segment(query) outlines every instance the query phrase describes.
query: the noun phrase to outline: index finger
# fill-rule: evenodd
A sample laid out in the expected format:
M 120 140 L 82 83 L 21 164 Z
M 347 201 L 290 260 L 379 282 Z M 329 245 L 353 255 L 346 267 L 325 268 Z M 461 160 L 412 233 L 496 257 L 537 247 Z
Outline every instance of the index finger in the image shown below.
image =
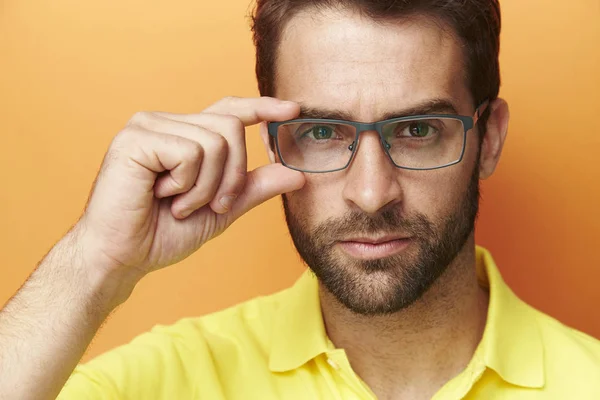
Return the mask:
M 300 111 L 300 107 L 297 103 L 290 101 L 285 101 L 270 97 L 262 96 L 264 97 L 252 98 L 227 97 L 215 103 L 200 113 L 194 114 L 177 114 L 165 112 L 152 112 L 156 115 L 173 120 L 187 123 L 202 126 L 206 123 L 207 118 L 211 118 L 210 114 L 235 116 L 241 121 L 244 126 L 250 126 L 263 121 L 283 121 L 297 117 Z
M 284 101 L 272 97 L 262 96 L 264 97 L 251 98 L 227 97 L 217 102 L 203 111 L 209 113 L 227 115 L 233 115 L 240 119 L 245 126 L 253 125 L 263 121 L 282 121 L 294 118 L 300 113 L 300 107 L 297 103 L 290 101 Z

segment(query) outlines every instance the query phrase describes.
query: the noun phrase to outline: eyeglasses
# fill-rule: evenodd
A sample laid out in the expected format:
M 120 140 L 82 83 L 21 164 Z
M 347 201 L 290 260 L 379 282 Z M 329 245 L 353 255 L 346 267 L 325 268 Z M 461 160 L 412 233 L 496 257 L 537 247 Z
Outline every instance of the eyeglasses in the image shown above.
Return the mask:
M 411 170 L 429 170 L 443 168 L 459 163 L 464 156 L 467 132 L 473 128 L 490 102 L 486 101 L 477 107 L 474 117 L 441 114 L 419 115 L 390 119 L 372 123 L 363 123 L 343 120 L 327 119 L 296 119 L 280 122 L 268 122 L 268 133 L 274 138 L 276 149 L 282 164 L 291 169 L 312 173 L 322 173 L 343 170 L 349 166 L 358 147 L 359 133 L 366 131 L 378 131 L 384 151 L 396 167 Z

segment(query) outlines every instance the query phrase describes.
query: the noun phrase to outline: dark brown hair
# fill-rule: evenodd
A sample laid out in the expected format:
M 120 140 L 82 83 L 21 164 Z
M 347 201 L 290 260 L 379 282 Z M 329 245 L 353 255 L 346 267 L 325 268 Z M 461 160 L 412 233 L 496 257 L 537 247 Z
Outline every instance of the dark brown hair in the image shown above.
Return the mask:
M 260 94 L 266 96 L 273 96 L 275 92 L 275 67 L 277 48 L 285 24 L 297 13 L 310 7 L 317 9 L 344 7 L 356 11 L 377 21 L 392 21 L 416 15 L 428 15 L 447 23 L 464 45 L 468 84 L 476 107 L 486 99 L 491 101 L 498 97 L 500 78 L 498 57 L 499 51 L 499 37 L 501 25 L 500 7 L 497 0 L 257 0 L 252 21 L 253 38 L 256 49 L 256 72 Z

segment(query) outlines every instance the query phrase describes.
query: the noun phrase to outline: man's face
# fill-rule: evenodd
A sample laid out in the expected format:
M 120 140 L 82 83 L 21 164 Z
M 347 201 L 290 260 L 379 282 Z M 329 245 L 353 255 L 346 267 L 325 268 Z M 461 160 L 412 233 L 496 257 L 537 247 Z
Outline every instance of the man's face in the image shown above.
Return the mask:
M 477 158 L 479 145 L 476 131 L 468 132 L 465 156 L 459 164 L 438 170 L 414 171 L 396 168 L 384 152 L 378 134 L 374 132 L 362 132 L 355 158 L 346 170 L 323 174 L 306 174 L 307 184 L 300 190 L 284 196 L 285 213 L 291 235 L 300 254 L 322 283 L 344 306 L 360 314 L 373 315 L 395 312 L 411 304 L 421 296 L 445 270 L 470 238 L 477 212 L 478 188 Z M 286 26 L 279 49 L 277 65 L 276 97 L 295 101 L 306 107 L 326 112 L 341 112 L 351 115 L 354 121 L 369 122 L 380 120 L 387 114 L 402 114 L 404 110 L 436 100 L 446 100 L 462 115 L 473 115 L 474 107 L 465 76 L 464 60 L 458 42 L 440 22 L 424 17 L 382 24 L 350 12 L 308 10 L 293 18 Z

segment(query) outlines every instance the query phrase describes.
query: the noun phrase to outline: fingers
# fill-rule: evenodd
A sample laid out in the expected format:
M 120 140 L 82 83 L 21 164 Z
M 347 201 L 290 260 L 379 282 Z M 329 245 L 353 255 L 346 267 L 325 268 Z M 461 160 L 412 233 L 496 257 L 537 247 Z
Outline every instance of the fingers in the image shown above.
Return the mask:
M 198 209 L 209 203 L 214 198 L 218 188 L 221 184 L 224 172 L 224 165 L 227 158 L 228 146 L 226 139 L 218 134 L 210 132 L 210 137 L 203 137 L 201 144 L 204 150 L 204 158 L 195 185 L 187 192 L 178 196 L 173 200 L 171 209 L 174 214 L 182 218 L 185 218 Z
M 221 183 L 210 205 L 213 210 L 220 213 L 228 211 L 239 194 L 243 189 L 246 181 L 247 169 L 247 153 L 245 131 L 243 123 L 237 117 L 228 115 L 222 115 L 205 114 L 206 121 L 204 123 L 208 128 L 220 134 L 226 139 L 228 146 L 228 155 L 224 167 Z
M 149 132 L 178 137 L 196 144 L 186 145 L 187 153 L 181 155 L 180 159 L 167 159 L 165 165 L 155 166 L 154 172 L 164 172 L 157 178 L 154 191 L 157 198 L 176 196 L 173 200 L 171 211 L 176 218 L 185 218 L 194 211 L 208 204 L 216 213 L 225 213 L 233 208 L 243 192 L 245 208 L 248 209 L 267 199 L 298 185 L 303 175 L 285 168 L 267 169 L 267 178 L 275 176 L 280 182 L 264 182 L 263 172 L 252 173 L 252 188 L 249 196 L 244 189 L 247 178 L 247 158 L 245 136 L 245 127 L 263 121 L 280 121 L 296 117 L 300 111 L 299 104 L 292 102 L 285 102 L 271 97 L 251 98 L 228 97 L 214 104 L 199 114 L 174 114 L 158 112 L 136 114 L 127 126 L 137 127 Z
M 204 161 L 196 184 L 190 192 L 175 199 L 173 203 L 173 212 L 193 210 L 202 207 L 208 202 L 215 212 L 223 213 L 229 210 L 232 203 L 244 187 L 247 169 L 247 157 L 244 126 L 237 117 L 229 115 L 204 114 L 194 120 L 203 126 L 182 122 L 187 119 L 182 116 L 177 120 L 171 120 L 161 115 L 169 115 L 165 113 L 145 113 L 142 118 L 138 116 L 136 123 L 144 128 L 185 137 L 198 142 L 203 148 Z M 166 192 L 160 192 L 163 198 Z M 172 192 L 166 195 L 180 194 Z
M 210 114 L 206 113 L 194 115 L 182 115 L 163 113 L 156 113 L 160 116 L 165 118 L 172 118 L 176 121 L 180 121 L 191 124 L 197 124 L 203 126 L 211 131 L 219 134 L 226 139 L 228 146 L 228 155 L 224 167 L 221 183 L 213 199 L 210 203 L 210 207 L 216 212 L 221 213 L 228 211 L 231 205 L 243 188 L 245 183 L 247 170 L 247 156 L 245 132 L 245 128 L 240 119 L 232 115 L 226 115 Z
M 225 163 L 221 184 L 209 205 L 216 213 L 223 213 L 229 210 L 244 186 L 246 180 L 247 166 L 247 157 L 245 135 L 245 127 L 264 121 L 280 121 L 295 118 L 301 110 L 296 102 L 283 101 L 270 97 L 249 98 L 227 97 L 209 107 L 199 114 L 177 114 L 158 112 L 152 114 L 166 119 L 204 127 L 226 138 L 228 145 L 228 156 Z
M 164 113 L 156 113 L 159 115 L 175 120 L 201 125 L 204 120 L 204 114 L 210 114 L 229 115 L 234 116 L 240 120 L 245 127 L 250 126 L 258 123 L 262 121 L 282 121 L 296 117 L 300 111 L 300 107 L 296 102 L 284 101 L 270 97 L 247 98 L 231 97 L 227 97 L 210 106 L 199 114 L 190 114 L 184 115 Z
M 135 127 L 124 130 L 115 140 L 114 146 L 126 157 L 127 161 L 125 165 L 131 165 L 124 171 L 136 179 L 130 183 L 129 190 L 134 189 L 130 186 L 143 185 L 138 191 L 144 193 L 155 191 L 162 197 L 185 192 L 192 188 L 197 179 L 198 171 L 203 159 L 203 147 L 197 142 L 180 136 L 168 135 Z M 156 175 L 168 171 L 156 182 Z M 129 209 L 136 209 L 132 205 Z
M 234 205 L 231 211 L 232 222 L 248 211 L 271 198 L 284 193 L 288 193 L 299 189 L 303 187 L 305 183 L 305 178 L 304 173 L 287 168 L 280 164 L 270 164 L 258 168 L 249 172 L 246 184 L 244 190 Z

